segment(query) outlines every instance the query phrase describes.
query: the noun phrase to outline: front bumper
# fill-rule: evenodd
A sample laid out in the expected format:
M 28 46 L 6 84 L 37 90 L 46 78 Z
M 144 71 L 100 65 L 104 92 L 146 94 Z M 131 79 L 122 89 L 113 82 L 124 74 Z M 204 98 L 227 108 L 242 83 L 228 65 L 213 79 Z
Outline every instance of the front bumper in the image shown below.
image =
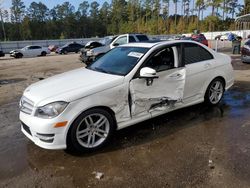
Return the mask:
M 68 125 L 64 127 L 56 128 L 54 127 L 55 123 L 60 121 L 60 118 L 48 119 L 43 119 L 35 117 L 31 115 L 26 114 L 22 112 L 21 111 L 19 117 L 21 121 L 21 129 L 24 134 L 32 141 L 37 145 L 43 148 L 48 149 L 65 149 L 66 147 L 66 139 L 67 127 Z
M 87 57 L 86 52 L 82 52 L 79 58 L 79 60 L 80 60 L 85 63 L 87 64 L 93 62 L 95 58 L 94 56 L 88 56 Z

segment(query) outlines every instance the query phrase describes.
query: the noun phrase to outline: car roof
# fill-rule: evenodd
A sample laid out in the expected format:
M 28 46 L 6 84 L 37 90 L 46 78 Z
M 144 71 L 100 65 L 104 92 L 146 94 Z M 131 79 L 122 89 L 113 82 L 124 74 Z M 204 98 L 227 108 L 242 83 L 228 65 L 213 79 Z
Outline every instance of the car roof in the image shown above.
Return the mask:
M 162 41 L 156 40 L 158 41 L 154 41 L 142 42 L 130 43 L 122 45 L 120 46 L 129 47 L 136 47 L 151 48 L 154 46 L 161 45 L 168 45 L 182 43 L 192 43 L 199 44 L 199 45 L 201 44 L 195 41 L 187 40 L 176 40 L 166 41 Z

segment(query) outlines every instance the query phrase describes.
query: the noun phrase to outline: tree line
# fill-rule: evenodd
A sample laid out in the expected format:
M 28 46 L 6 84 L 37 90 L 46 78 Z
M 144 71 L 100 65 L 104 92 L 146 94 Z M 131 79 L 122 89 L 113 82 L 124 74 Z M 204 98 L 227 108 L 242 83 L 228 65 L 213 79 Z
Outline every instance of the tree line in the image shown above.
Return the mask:
M 234 20 L 235 16 L 242 15 L 250 12 L 250 0 L 245 0 L 243 6 L 236 0 L 112 0 L 111 3 L 105 2 L 101 5 L 96 1 L 91 2 L 87 1 L 83 1 L 76 9 L 70 2 L 65 2 L 50 9 L 42 2 L 32 2 L 27 8 L 22 0 L 12 0 L 12 4 L 9 11 L 1 9 L 0 16 L 2 22 L 0 32 L 0 36 L 1 40 L 25 40 L 77 38 L 81 38 L 111 35 L 122 33 L 130 33 L 134 32 L 152 34 L 168 34 L 189 33 L 196 29 L 203 31 L 213 31 L 234 29 Z

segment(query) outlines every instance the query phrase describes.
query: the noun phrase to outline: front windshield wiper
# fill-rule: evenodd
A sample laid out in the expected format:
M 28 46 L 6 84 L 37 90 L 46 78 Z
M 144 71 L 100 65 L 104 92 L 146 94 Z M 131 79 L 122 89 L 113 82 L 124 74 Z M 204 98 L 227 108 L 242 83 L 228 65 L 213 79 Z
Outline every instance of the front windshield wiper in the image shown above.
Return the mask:
M 117 73 L 105 70 L 103 68 L 97 67 L 93 67 L 89 66 L 91 67 L 85 67 L 87 68 L 91 70 L 92 70 L 105 73 L 110 74 L 122 76 L 125 76 L 123 74 L 119 73 Z
M 94 67 L 94 70 L 96 70 L 100 72 L 106 73 L 110 73 L 110 72 L 103 69 L 104 68 Z

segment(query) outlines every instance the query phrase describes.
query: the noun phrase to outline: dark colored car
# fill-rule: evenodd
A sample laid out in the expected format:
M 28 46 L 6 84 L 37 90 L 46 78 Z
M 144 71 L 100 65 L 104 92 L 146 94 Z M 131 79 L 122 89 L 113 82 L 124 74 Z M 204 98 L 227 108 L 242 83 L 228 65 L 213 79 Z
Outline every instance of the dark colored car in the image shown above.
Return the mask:
M 197 42 L 199 42 L 207 46 L 208 46 L 208 42 L 206 38 L 203 34 L 192 34 L 191 38 L 193 38 L 191 39 Z
M 241 59 L 243 63 L 250 63 L 250 39 L 248 39 L 244 44 L 242 48 L 241 49 Z
M 81 50 L 80 49 L 84 47 L 84 46 L 78 43 L 74 42 L 73 43 L 69 43 L 64 45 L 64 46 L 61 47 L 56 50 L 56 53 L 62 54 L 66 54 L 70 52 L 74 52 L 77 53 Z
M 4 57 L 5 55 L 6 54 L 2 51 L 0 51 L 0 57 Z

